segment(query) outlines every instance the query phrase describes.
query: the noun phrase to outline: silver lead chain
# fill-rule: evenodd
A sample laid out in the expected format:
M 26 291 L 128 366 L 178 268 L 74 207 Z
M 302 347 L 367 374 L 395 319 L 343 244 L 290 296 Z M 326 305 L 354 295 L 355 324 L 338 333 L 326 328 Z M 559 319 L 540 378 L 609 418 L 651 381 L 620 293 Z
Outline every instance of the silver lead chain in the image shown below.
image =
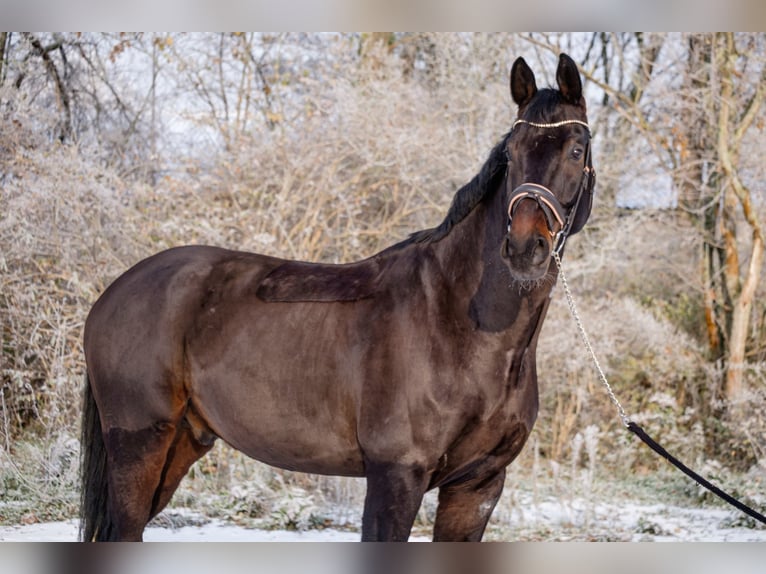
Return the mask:
M 570 312 L 577 326 L 582 341 L 587 350 L 610 399 L 617 409 L 623 424 L 627 429 L 630 420 L 621 404 L 615 395 L 602 369 L 593 349 L 578 312 L 570 289 L 564 273 L 559 253 L 554 251 L 553 256 L 558 269 L 558 273 L 562 283 L 566 297 Z

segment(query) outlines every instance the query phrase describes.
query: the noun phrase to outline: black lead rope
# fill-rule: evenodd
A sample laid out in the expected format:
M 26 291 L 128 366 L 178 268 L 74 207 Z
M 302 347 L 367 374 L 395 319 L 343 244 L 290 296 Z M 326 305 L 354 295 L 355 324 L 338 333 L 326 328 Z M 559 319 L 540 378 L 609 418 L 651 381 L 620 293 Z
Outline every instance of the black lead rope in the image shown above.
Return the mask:
M 553 257 L 557 266 L 570 311 L 578 328 L 579 333 L 611 401 L 613 402 L 625 427 L 634 434 L 653 450 L 682 472 L 702 486 L 728 503 L 761 523 L 766 525 L 766 517 L 716 486 L 689 468 L 669 453 L 658 443 L 653 439 L 637 424 L 629 419 L 622 406 L 616 397 L 604 373 L 594 352 L 575 305 L 574 300 L 563 270 L 558 252 L 553 252 Z
M 630 421 L 626 426 L 628 430 L 636 435 L 648 446 L 678 469 L 702 486 L 736 508 L 762 523 L 766 525 L 766 516 L 763 515 L 716 486 L 689 468 L 668 452 L 645 432 L 643 428 L 634 422 Z

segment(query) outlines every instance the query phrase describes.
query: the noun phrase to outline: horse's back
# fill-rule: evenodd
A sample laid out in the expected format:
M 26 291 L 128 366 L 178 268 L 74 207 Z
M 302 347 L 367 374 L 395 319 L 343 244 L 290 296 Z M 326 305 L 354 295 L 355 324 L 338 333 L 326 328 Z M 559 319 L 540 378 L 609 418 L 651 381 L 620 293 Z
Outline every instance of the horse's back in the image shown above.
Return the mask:
M 103 336 L 102 330 L 115 331 L 119 329 L 135 330 L 132 334 L 169 322 L 176 324 L 182 322 L 198 299 L 203 298 L 207 278 L 219 268 L 230 268 L 236 266 L 249 269 L 250 274 L 258 274 L 262 269 L 267 271 L 276 265 L 277 260 L 256 254 L 234 251 L 208 246 L 183 246 L 162 251 L 139 262 L 115 280 L 104 292 L 93 306 L 87 319 L 85 329 L 86 347 L 89 347 L 89 336 L 93 336 L 94 331 L 99 331 L 98 335 Z

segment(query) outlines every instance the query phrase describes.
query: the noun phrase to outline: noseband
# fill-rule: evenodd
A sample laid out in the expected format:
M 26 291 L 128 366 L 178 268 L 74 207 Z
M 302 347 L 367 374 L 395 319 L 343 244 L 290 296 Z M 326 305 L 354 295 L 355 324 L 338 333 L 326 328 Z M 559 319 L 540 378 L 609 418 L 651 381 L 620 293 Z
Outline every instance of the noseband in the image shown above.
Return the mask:
M 569 235 L 576 233 L 584 226 L 590 212 L 592 197 L 592 191 L 595 184 L 595 170 L 592 166 L 590 148 L 590 126 L 585 122 L 573 119 L 551 123 L 537 123 L 519 119 L 512 124 L 511 132 L 519 124 L 526 124 L 532 127 L 545 129 L 558 127 L 571 124 L 579 124 L 587 129 L 589 138 L 586 147 L 583 174 L 575 201 L 567 212 L 551 190 L 541 184 L 528 182 L 523 183 L 514 189 L 510 196 L 508 208 L 508 232 L 510 233 L 513 217 L 521 200 L 527 198 L 535 200 L 544 213 L 549 231 L 554 240 L 554 253 L 560 253 Z M 554 233 L 554 226 L 557 222 L 559 226 L 559 231 Z

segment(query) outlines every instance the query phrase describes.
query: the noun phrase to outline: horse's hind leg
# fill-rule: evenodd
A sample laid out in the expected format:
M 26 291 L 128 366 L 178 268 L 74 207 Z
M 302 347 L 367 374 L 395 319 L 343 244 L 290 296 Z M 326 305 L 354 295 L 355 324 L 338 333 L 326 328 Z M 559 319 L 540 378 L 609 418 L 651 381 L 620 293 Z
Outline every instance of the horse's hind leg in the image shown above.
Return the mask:
M 179 427 L 175 439 L 168 452 L 160 483 L 155 493 L 151 512 L 150 519 L 157 515 L 169 502 L 181 481 L 191 466 L 195 462 L 211 449 L 215 440 L 215 436 L 209 433 L 201 432 L 190 425 L 188 420 L 184 418 Z
M 139 430 L 130 430 L 119 428 L 110 428 L 104 436 L 108 459 L 108 486 L 109 511 L 113 528 L 109 535 L 109 539 L 125 541 L 142 541 L 143 530 L 150 518 L 155 499 L 155 494 L 159 488 L 170 448 L 177 434 L 176 424 L 169 422 L 159 422 Z

